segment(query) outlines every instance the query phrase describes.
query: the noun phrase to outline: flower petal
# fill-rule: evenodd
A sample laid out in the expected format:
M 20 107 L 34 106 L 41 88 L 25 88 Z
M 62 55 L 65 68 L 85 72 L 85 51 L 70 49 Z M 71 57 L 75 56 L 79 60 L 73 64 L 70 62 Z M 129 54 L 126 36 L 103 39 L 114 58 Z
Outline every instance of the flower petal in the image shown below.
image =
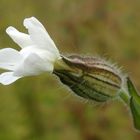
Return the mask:
M 18 31 L 18 30 L 11 26 L 7 28 L 6 31 L 8 35 L 12 38 L 15 43 L 16 43 L 22 48 L 32 45 L 33 43 L 31 40 L 29 35 Z
M 19 63 L 20 63 L 20 62 L 22 59 L 22 57 L 17 50 L 10 48 L 4 48 L 6 49 L 1 49 L 0 52 L 0 68 L 4 69 L 13 70 L 14 70 L 15 66 Z
M 30 17 L 32 18 L 26 18 L 24 21 L 24 26 L 27 28 L 31 38 L 34 43 L 38 45 L 37 46 L 45 49 L 53 53 L 53 55 L 54 53 L 56 57 L 59 57 L 60 55 L 58 50 L 56 46 L 55 45 L 55 44 L 47 32 L 44 27 L 35 17 Z
M 14 72 L 14 75 L 17 76 L 29 76 L 41 74 L 41 73 L 46 71 L 51 72 L 53 71 L 53 65 L 52 63 L 48 61 L 47 63 L 36 54 L 32 53 L 33 54 L 29 54 L 29 55 L 17 68 Z
M 36 54 L 42 59 L 43 59 L 43 60 L 48 62 L 49 61 L 53 63 L 56 59 L 53 54 L 46 50 L 38 48 L 34 46 L 29 46 L 31 47 L 27 47 L 23 49 L 19 52 L 24 58 L 28 57 L 31 53 Z
M 0 76 L 0 83 L 4 85 L 8 85 L 14 82 L 20 78 L 22 77 L 19 77 L 13 76 L 13 72 L 4 72 L 6 73 L 2 73 Z

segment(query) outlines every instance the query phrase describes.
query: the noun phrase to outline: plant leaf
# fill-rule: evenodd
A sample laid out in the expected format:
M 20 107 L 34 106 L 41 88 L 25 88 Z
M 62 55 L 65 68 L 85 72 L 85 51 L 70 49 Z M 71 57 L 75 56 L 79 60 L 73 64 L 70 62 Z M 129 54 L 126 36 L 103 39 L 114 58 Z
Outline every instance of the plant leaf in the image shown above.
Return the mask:
M 129 93 L 130 96 L 132 97 L 136 100 L 138 100 L 136 101 L 140 103 L 140 97 L 134 85 L 130 79 L 129 78 L 128 76 L 127 81 L 127 85 Z
M 130 103 L 130 107 L 133 118 L 134 127 L 139 130 L 140 130 L 140 103 L 139 103 L 132 97 L 131 96 Z
M 127 80 L 127 84 L 130 97 L 131 95 L 130 102 L 130 107 L 133 119 L 134 125 L 135 128 L 139 130 L 140 130 L 140 97 L 135 87 L 132 82 L 128 77 Z

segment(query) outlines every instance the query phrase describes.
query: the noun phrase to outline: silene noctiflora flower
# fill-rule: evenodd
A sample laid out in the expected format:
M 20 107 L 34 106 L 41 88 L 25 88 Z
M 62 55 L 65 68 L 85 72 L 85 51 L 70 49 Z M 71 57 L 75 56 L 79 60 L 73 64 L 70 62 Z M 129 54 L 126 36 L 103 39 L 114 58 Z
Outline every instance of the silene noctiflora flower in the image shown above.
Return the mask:
M 85 99 L 92 100 L 99 102 L 105 102 L 111 99 L 119 98 L 123 100 L 126 105 L 130 108 L 132 114 L 134 125 L 137 130 L 140 130 L 140 98 L 131 80 L 116 67 L 105 60 L 98 57 L 86 57 L 78 55 L 74 55 L 66 56 L 61 55 L 55 44 L 44 27 L 35 17 L 31 17 L 24 20 L 23 24 L 26 28 L 28 30 L 28 34 L 20 32 L 18 30 L 11 26 L 6 29 L 7 34 L 13 39 L 13 41 L 19 45 L 21 49 L 20 51 L 10 48 L 0 49 L 0 68 L 8 71 L 3 73 L 0 76 L 0 83 L 6 85 L 10 84 L 14 82 L 20 78 L 27 76 L 38 75 L 42 73 L 47 72 L 54 74 L 59 77 L 60 81 L 64 84 L 68 86 L 75 94 Z

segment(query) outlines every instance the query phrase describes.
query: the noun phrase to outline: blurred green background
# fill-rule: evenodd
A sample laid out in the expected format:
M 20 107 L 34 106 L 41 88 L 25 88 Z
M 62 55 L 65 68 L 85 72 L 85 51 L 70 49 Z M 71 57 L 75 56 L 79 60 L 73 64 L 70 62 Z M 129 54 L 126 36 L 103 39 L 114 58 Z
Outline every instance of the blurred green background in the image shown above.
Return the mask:
M 115 1 L 109 0 L 38 0 L 0 0 L 0 48 L 9 47 L 20 49 L 5 33 L 5 29 L 11 24 L 22 31 L 26 31 L 22 24 L 24 18 L 34 16 L 38 18 L 45 26 L 60 50 L 64 54 L 75 53 L 89 55 L 99 55 L 117 62 L 120 66 L 124 66 L 125 71 L 131 76 L 139 91 L 140 91 L 140 28 L 140 0 L 119 0 Z M 0 85 L 0 140 L 113 140 L 140 140 L 140 133 L 134 131 L 131 118 L 129 111 L 121 102 L 117 101 L 108 102 L 103 105 L 97 105 L 93 103 L 89 103 L 74 96 L 66 87 L 61 84 L 55 76 L 45 74 L 38 76 L 24 78 L 11 85 L 7 86 Z

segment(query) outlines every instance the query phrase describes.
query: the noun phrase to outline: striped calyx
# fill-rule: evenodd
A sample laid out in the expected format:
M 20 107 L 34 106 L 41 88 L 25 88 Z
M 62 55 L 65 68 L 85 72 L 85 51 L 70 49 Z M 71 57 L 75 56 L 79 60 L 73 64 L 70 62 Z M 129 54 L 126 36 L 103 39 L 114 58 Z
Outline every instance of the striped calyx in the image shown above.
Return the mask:
M 87 99 L 94 100 L 98 102 L 102 102 L 107 101 L 107 100 L 117 96 L 122 85 L 122 79 L 120 71 L 115 67 L 110 64 L 104 60 L 100 58 L 94 57 L 84 57 L 76 55 L 72 55 L 67 57 L 62 56 L 62 59 L 63 63 L 69 67 L 69 69 L 61 68 L 63 69 L 58 68 L 60 69 L 55 68 L 54 71 L 55 74 L 59 77 L 61 82 L 66 85 L 77 95 Z

